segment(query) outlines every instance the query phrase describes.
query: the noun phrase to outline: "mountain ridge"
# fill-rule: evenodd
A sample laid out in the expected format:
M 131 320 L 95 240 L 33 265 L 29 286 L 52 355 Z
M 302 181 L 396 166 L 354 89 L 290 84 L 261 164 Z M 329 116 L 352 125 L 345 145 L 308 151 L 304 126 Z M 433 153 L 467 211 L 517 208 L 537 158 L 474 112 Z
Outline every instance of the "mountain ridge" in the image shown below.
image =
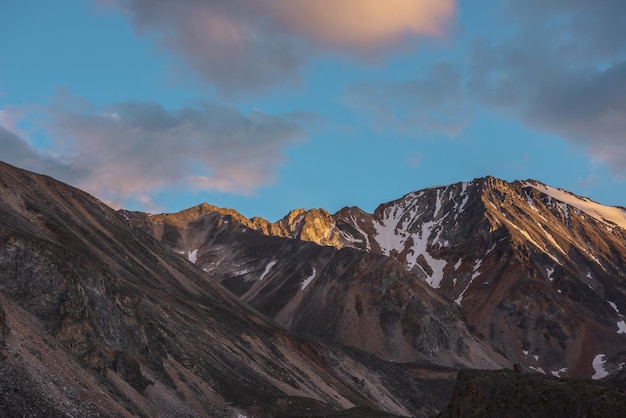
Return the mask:
M 613 371 L 620 370 L 626 358 L 614 347 L 624 347 L 626 325 L 622 312 L 626 312 L 626 230 L 620 225 L 623 208 L 606 206 L 533 180 L 508 182 L 490 176 L 470 181 L 418 190 L 393 201 L 381 204 L 370 214 L 356 207 L 345 207 L 333 215 L 316 210 L 305 220 L 300 210 L 294 218 L 300 220 L 276 235 L 299 239 L 298 231 L 317 220 L 317 236 L 339 238 L 332 246 L 387 256 L 400 262 L 410 272 L 457 303 L 476 331 L 499 349 L 512 361 L 547 374 L 591 377 L 597 374 L 594 360 L 601 355 L 608 360 L 605 367 Z M 194 251 L 194 260 L 210 273 L 219 262 L 219 251 L 203 255 L 203 234 L 185 249 L 173 240 L 167 244 L 187 256 Z M 238 280 L 250 287 L 262 275 L 264 280 L 273 278 L 271 257 L 264 262 L 267 270 L 255 279 L 249 272 L 235 269 L 230 273 L 220 269 L 220 274 L 245 273 L 221 282 L 233 284 Z M 258 297 L 237 285 L 239 293 L 254 306 Z M 589 351 L 596 339 L 605 343 Z
M 526 372 L 593 378 L 623 388 L 626 362 L 623 229 L 556 201 L 532 186 L 488 179 L 477 184 L 462 183 L 425 190 L 379 206 L 378 219 L 355 208 L 343 208 L 336 226 L 340 239 L 354 246 L 338 249 L 292 238 L 267 236 L 234 220 L 238 213 L 206 205 L 157 224 L 141 212 L 115 211 L 88 194 L 56 180 L 0 163 L 0 416 L 434 416 L 459 416 L 467 407 L 484 408 L 497 417 L 503 410 L 498 396 L 510 398 L 525 411 L 559 408 L 559 402 L 542 400 L 563 394 L 601 397 L 607 412 L 619 414 L 624 396 L 597 383 L 550 379 L 541 381 L 515 367 L 515 371 L 462 371 L 469 366 L 500 369 L 518 361 Z M 295 210 L 290 223 L 316 222 Z M 523 404 L 527 396 L 544 402 L 537 408 Z M 520 381 L 526 390 L 522 404 L 516 403 Z M 571 413 L 580 417 L 587 409 L 586 400 Z
M 423 416 L 437 412 L 448 395 L 450 378 L 423 380 L 412 378 L 406 370 L 421 370 L 417 364 L 405 369 L 356 350 L 294 334 L 241 301 L 217 283 L 207 279 L 202 271 L 138 228 L 133 227 L 125 217 L 84 192 L 53 179 L 0 163 L 0 377 L 0 416 L 183 416 L 294 415 L 306 413 L 324 415 L 359 407 L 392 415 Z

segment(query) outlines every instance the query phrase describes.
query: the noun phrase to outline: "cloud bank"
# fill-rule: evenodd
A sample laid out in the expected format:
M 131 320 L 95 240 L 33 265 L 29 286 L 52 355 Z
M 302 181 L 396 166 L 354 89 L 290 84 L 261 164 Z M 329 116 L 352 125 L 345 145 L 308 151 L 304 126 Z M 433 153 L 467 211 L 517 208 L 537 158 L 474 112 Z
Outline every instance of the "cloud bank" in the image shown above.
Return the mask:
M 212 83 L 223 92 L 260 90 L 298 78 L 301 69 L 313 51 L 321 52 L 326 51 L 360 55 L 377 54 L 410 36 L 437 36 L 443 34 L 455 11 L 455 0 L 344 0 L 322 1 L 296 0 L 149 0 L 120 0 L 120 8 L 128 14 L 134 27 L 139 33 L 156 36 L 160 46 L 182 57 L 201 78 Z
M 416 124 L 414 128 L 457 133 L 474 110 L 485 109 L 521 121 L 533 129 L 556 134 L 576 147 L 581 147 L 595 161 L 609 164 L 617 178 L 626 178 L 626 2 L 618 0 L 596 2 L 583 0 L 558 0 L 552 1 L 527 0 L 505 2 L 500 23 L 510 30 L 497 39 L 490 34 L 476 38 L 467 55 L 455 62 L 439 63 L 416 78 L 399 82 L 376 82 L 353 85 L 346 90 L 347 101 L 354 107 L 370 111 L 389 126 L 405 127 L 409 123 Z
M 179 188 L 201 191 L 214 191 L 244 194 L 275 180 L 275 169 L 284 161 L 284 150 L 304 140 L 305 135 L 299 125 L 284 117 L 268 115 L 259 111 L 244 115 L 236 109 L 214 104 L 204 104 L 169 110 L 156 103 L 133 101 L 100 108 L 90 104 L 84 106 L 46 107 L 47 130 L 54 140 L 49 148 L 57 151 L 54 155 L 34 150 L 24 138 L 4 127 L 0 127 L 0 147 L 11 151 L 2 157 L 7 162 L 36 171 L 45 172 L 84 189 L 117 206 L 130 199 L 139 200 L 145 204 L 150 202 L 151 195 L 165 188 Z
M 626 55 L 626 3 L 620 0 L 593 2 L 582 0 L 545 2 L 532 0 L 521 2 L 508 2 L 509 17 L 518 27 L 514 37 L 504 44 L 482 43 L 476 46 L 473 57 L 473 72 L 469 90 L 481 103 L 494 109 L 506 112 L 534 128 L 557 134 L 574 145 L 583 147 L 591 157 L 598 161 L 608 163 L 618 177 L 626 178 Z

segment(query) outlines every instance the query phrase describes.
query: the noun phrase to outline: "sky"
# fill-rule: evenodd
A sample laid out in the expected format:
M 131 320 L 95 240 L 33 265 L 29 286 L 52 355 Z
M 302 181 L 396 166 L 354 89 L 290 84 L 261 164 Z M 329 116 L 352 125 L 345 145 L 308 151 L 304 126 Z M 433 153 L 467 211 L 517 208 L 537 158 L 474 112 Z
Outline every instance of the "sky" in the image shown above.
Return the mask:
M 380 204 L 419 189 L 491 175 L 508 181 L 535 179 L 609 205 L 626 206 L 626 2 L 622 0 L 332 0 L 58 0 L 0 1 L 0 161 L 48 175 L 89 192 L 113 207 L 154 212 L 175 212 L 204 202 L 275 221 L 297 208 L 324 208 L 332 213 L 346 206 L 357 206 L 371 213 Z

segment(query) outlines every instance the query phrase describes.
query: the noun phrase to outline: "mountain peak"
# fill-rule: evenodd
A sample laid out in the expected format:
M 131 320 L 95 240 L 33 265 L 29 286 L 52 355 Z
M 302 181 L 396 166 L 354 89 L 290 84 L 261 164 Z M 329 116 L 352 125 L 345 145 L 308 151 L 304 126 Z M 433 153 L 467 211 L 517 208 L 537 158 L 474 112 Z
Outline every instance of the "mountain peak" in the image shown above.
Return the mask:
M 267 235 L 291 238 L 339 248 L 350 248 L 395 259 L 410 273 L 456 302 L 483 335 L 495 335 L 491 341 L 511 359 L 524 365 L 560 374 L 563 368 L 572 376 L 591 376 L 593 355 L 583 351 L 579 343 L 587 331 L 602 329 L 603 339 L 618 344 L 626 330 L 622 313 L 626 313 L 626 291 L 620 283 L 626 275 L 626 213 L 622 208 L 606 206 L 532 179 L 510 182 L 491 176 L 487 176 L 469 181 L 417 190 L 391 202 L 380 204 L 371 215 L 355 207 L 342 209 L 333 215 L 322 209 L 296 209 L 274 224 L 258 222 L 251 227 Z M 542 312 L 551 312 L 560 318 L 557 326 L 541 318 Z M 618 355 L 608 344 L 601 354 Z M 270 278 L 274 264 L 268 259 L 266 266 Z M 520 335 L 525 339 L 520 345 L 512 346 Z M 188 248 L 199 248 L 203 244 L 199 241 Z M 581 306 L 579 300 L 586 300 L 587 305 Z M 311 271 L 311 281 L 318 273 Z M 534 328 L 545 330 L 538 335 Z

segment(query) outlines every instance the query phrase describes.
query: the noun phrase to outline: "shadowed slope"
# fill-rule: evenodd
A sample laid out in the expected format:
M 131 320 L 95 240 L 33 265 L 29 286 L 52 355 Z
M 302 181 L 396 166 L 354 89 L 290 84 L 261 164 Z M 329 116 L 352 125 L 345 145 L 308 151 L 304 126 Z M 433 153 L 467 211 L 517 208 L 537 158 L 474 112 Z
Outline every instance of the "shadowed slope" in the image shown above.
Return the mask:
M 43 402 L 39 410 L 71 415 L 206 416 L 228 416 L 232 414 L 297 414 L 305 411 L 323 414 L 360 406 L 409 416 L 433 413 L 441 406 L 448 389 L 409 377 L 402 368 L 355 351 L 348 351 L 294 336 L 240 302 L 219 285 L 207 280 L 200 270 L 141 231 L 133 228 L 125 218 L 89 195 L 44 176 L 37 175 L 0 163 L 0 301 L 5 313 L 1 326 L 4 341 L 0 399 L 8 400 L 13 387 L 30 387 L 22 398 L 33 405 Z M 8 414 L 29 412 L 12 410 Z
M 457 303 L 470 326 L 512 361 L 547 374 L 581 377 L 597 377 L 620 370 L 626 361 L 626 229 L 626 209 L 618 207 L 608 207 L 531 180 L 511 183 L 490 177 L 412 192 L 399 199 L 379 206 L 372 215 L 351 206 L 331 216 L 322 210 L 294 211 L 278 222 L 280 230 L 258 226 L 265 223 L 254 217 L 254 223 L 238 214 L 202 205 L 179 214 L 147 216 L 139 214 L 129 215 L 139 225 L 196 264 L 254 306 L 286 326 L 362 348 L 384 358 L 408 360 L 429 358 L 450 364 L 451 359 L 436 358 L 432 353 L 441 353 L 455 346 L 454 310 L 441 305 L 441 293 Z M 259 237 L 250 228 L 268 234 L 309 240 L 343 249 L 318 248 Z M 460 363 L 478 368 L 482 365 L 466 358 Z M 399 265 L 376 257 L 381 255 L 397 261 Z M 424 289 L 425 282 L 440 293 Z M 360 250 L 364 255 L 355 254 L 350 248 Z

